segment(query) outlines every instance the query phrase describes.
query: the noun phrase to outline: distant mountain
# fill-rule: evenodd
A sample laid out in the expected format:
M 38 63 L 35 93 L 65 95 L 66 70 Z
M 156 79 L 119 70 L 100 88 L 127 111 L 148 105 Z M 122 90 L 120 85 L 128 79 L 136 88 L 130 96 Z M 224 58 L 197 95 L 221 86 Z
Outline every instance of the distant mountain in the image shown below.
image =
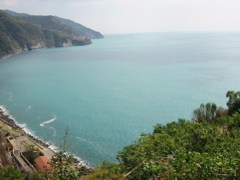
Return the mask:
M 16 16 L 20 17 L 27 16 L 31 16 L 29 14 L 23 13 L 19 13 L 9 10 L 2 10 L 11 16 Z
M 0 58 L 6 55 L 18 52 L 25 50 L 29 50 L 38 48 L 51 47 L 55 47 L 74 46 L 91 44 L 91 39 L 99 38 L 103 38 L 102 34 L 86 27 L 69 20 L 54 16 L 34 16 L 22 13 L 17 13 L 12 11 L 6 10 L 7 11 L 0 10 Z
M 100 33 L 86 27 L 73 21 L 66 19 L 61 18 L 56 16 L 38 16 L 30 15 L 23 13 L 18 13 L 8 10 L 4 11 L 9 15 L 12 16 L 17 17 L 25 21 L 26 22 L 33 24 L 39 27 L 44 28 L 52 29 L 66 32 L 67 33 L 71 33 L 75 35 L 82 36 L 87 36 L 93 39 L 103 38 L 103 35 Z

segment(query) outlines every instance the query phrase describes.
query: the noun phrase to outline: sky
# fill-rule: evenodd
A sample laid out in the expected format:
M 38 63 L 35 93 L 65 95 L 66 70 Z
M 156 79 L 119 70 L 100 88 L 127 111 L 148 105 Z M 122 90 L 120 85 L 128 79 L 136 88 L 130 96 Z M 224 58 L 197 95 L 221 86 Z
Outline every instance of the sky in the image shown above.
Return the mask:
M 113 33 L 130 33 L 153 32 L 165 32 L 188 31 L 240 31 L 240 0 L 0 0 L 0 9 L 8 9 L 18 12 L 22 12 L 34 15 L 55 15 L 64 18 L 73 20 L 83 25 L 106 34 Z

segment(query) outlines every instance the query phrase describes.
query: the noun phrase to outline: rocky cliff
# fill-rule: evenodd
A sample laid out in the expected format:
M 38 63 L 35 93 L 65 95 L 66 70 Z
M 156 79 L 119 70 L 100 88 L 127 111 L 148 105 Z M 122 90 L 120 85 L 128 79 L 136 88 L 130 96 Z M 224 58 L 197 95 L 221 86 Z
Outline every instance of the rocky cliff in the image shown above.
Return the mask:
M 0 58 L 6 55 L 26 50 L 30 50 L 38 48 L 53 47 L 77 46 L 82 45 L 86 45 L 91 44 L 91 38 L 104 38 L 101 34 L 82 25 L 76 23 L 70 20 L 65 19 L 54 16 L 33 16 L 26 14 L 22 14 L 11 11 L 4 11 L 0 10 Z

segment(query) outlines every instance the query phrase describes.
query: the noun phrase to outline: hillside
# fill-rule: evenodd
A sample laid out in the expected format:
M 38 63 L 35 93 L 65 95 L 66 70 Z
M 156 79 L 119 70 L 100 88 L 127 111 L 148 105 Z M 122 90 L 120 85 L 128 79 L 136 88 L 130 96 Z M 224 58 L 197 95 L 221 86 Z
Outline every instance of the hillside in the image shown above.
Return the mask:
M 152 133 L 147 133 L 143 134 L 132 144 L 123 148 L 117 155 L 118 163 L 111 163 L 105 162 L 85 177 L 82 179 L 86 180 L 99 179 L 97 180 L 113 179 L 117 180 L 122 179 L 134 180 L 139 179 L 149 179 L 161 180 L 166 179 L 170 180 L 213 179 L 240 179 L 240 96 L 240 92 L 228 91 L 226 95 L 228 99 L 227 104 L 228 110 L 220 107 L 213 103 L 201 104 L 193 113 L 192 121 L 180 119 L 176 122 L 167 123 L 166 125 L 157 124 Z
M 98 38 L 104 38 L 100 33 L 85 27 L 70 20 L 65 19 L 54 16 L 32 16 L 27 14 L 12 12 L 14 11 L 6 11 L 0 10 L 0 58 L 6 55 L 28 50 L 36 49 L 36 48 L 73 46 L 86 45 L 91 44 L 91 39 Z
M 12 16 L 17 17 L 24 21 L 28 23 L 33 24 L 41 28 L 53 29 L 55 30 L 62 31 L 66 33 L 71 33 L 78 36 L 87 36 L 91 38 L 92 39 L 96 39 L 103 38 L 103 35 L 100 33 L 86 27 L 73 21 L 66 19 L 61 18 L 56 16 L 33 16 L 26 14 L 22 13 L 18 13 L 11 11 L 7 10 L 5 11 L 8 15 Z

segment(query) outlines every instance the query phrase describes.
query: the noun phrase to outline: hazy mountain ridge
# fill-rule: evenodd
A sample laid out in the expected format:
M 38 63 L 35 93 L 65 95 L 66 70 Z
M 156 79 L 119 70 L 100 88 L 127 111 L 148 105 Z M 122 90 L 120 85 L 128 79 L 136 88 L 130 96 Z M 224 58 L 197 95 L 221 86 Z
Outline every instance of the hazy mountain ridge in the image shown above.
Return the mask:
M 7 11 L 0 10 L 0 58 L 6 55 L 26 50 L 37 49 L 35 48 L 56 47 L 86 45 L 91 44 L 91 38 L 103 38 L 102 34 L 100 33 L 85 27 L 70 20 L 63 19 L 55 16 L 32 16 L 27 14 L 21 13 L 17 13 L 12 11 L 6 10 Z

